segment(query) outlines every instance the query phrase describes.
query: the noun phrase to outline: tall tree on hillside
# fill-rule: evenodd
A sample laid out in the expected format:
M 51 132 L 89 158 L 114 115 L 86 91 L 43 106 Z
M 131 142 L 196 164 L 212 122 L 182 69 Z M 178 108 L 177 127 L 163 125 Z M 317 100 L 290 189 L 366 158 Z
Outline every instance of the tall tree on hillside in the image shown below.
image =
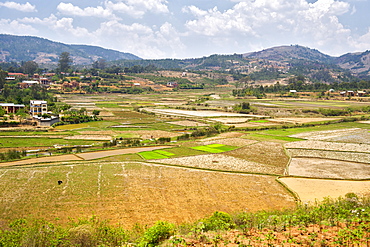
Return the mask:
M 70 69 L 73 62 L 73 60 L 70 56 L 70 53 L 66 52 L 62 52 L 59 57 L 58 65 L 60 72 L 67 72 L 69 68 Z
M 36 62 L 32 61 L 28 61 L 23 63 L 22 62 L 22 67 L 23 73 L 27 74 L 32 75 L 35 73 L 38 68 L 38 64 Z
M 104 59 L 101 58 L 97 60 L 98 61 L 93 62 L 92 67 L 96 69 L 105 69 L 107 65 L 107 61 Z
M 0 90 L 4 87 L 5 81 L 6 76 L 7 78 L 7 72 L 4 71 L 0 69 Z

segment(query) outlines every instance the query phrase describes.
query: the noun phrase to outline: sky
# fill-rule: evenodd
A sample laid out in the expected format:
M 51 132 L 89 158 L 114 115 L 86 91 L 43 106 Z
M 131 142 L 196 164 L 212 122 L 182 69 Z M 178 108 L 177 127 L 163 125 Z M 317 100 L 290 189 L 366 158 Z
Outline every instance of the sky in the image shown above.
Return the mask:
M 362 52 L 370 49 L 370 0 L 229 0 L 74 0 L 56 1 L 52 0 L 0 1 L 0 33 L 26 36 L 35 36 L 69 44 L 83 44 L 100 46 L 106 48 L 131 53 L 145 59 L 180 58 L 195 58 L 217 54 L 238 54 L 256 51 L 276 46 L 287 45 L 300 45 L 315 49 L 329 55 L 336 56 L 351 52 Z

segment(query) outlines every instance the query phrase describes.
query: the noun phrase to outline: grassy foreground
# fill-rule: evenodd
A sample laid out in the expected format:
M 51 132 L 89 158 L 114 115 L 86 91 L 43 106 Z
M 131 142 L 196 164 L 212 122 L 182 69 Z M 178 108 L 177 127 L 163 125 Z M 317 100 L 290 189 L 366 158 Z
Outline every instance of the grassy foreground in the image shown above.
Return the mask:
M 328 199 L 314 205 L 299 205 L 295 210 L 277 211 L 263 211 L 255 213 L 242 212 L 231 215 L 221 212 L 216 212 L 210 216 L 190 224 L 182 225 L 176 225 L 160 220 L 150 227 L 137 225 L 128 230 L 118 226 L 113 226 L 95 217 L 88 219 L 71 220 L 67 225 L 58 225 L 39 219 L 17 219 L 6 225 L 2 225 L 0 229 L 0 246 L 160 246 L 276 246 L 370 246 L 370 197 L 359 197 L 351 192 L 344 197 L 336 200 Z

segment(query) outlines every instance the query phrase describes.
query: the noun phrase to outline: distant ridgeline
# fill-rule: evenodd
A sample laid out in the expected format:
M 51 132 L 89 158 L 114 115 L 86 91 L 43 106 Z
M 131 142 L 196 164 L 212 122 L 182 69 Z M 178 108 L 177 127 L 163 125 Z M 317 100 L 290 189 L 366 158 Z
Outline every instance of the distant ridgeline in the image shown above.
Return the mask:
M 99 59 L 104 59 L 108 61 L 123 59 L 137 60 L 138 59 L 142 59 L 130 53 L 125 53 L 109 49 L 105 49 L 97 46 L 81 45 L 70 45 L 52 41 L 43 38 L 27 36 L 19 36 L 0 34 L 0 62 L 11 62 L 34 61 L 40 64 L 57 63 L 59 55 L 63 52 L 69 52 L 73 58 L 75 64 L 90 64 Z
M 34 61 L 47 67 L 57 64 L 61 52 L 69 52 L 75 65 L 91 66 L 100 59 L 104 61 L 108 67 L 130 68 L 136 66 L 146 68 L 197 71 L 200 72 L 215 71 L 230 74 L 237 80 L 248 75 L 251 81 L 258 80 L 279 80 L 293 75 L 297 76 L 303 75 L 313 82 L 333 83 L 338 82 L 348 82 L 361 79 L 370 80 L 370 51 L 345 54 L 339 57 L 333 57 L 322 53 L 317 50 L 297 45 L 274 47 L 260 51 L 242 54 L 220 55 L 215 54 L 207 57 L 182 59 L 142 59 L 132 54 L 103 48 L 95 46 L 81 45 L 69 45 L 48 40 L 42 38 L 26 36 L 17 36 L 0 34 L 0 62 L 7 63 L 13 62 L 18 63 L 29 61 Z M 140 67 L 137 67 L 133 73 L 140 73 Z

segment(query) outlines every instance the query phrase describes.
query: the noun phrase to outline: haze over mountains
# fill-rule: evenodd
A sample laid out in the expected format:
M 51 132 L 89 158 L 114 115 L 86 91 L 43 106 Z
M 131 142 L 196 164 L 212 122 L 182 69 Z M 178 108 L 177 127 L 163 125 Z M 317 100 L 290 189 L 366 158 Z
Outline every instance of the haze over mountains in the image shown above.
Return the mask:
M 357 76 L 363 76 L 365 77 L 370 75 L 370 51 L 355 53 L 349 53 L 338 57 L 334 57 L 324 54 L 317 50 L 297 45 L 281 46 L 271 48 L 259 51 L 242 54 L 226 55 L 213 55 L 208 57 L 189 59 L 168 59 L 148 60 L 142 59 L 133 54 L 87 45 L 70 45 L 52 41 L 38 37 L 24 36 L 19 36 L 0 34 L 0 62 L 19 62 L 32 60 L 40 64 L 56 64 L 59 56 L 62 52 L 69 52 L 73 58 L 75 65 L 89 65 L 99 59 L 104 59 L 110 61 L 117 65 L 125 66 L 153 64 L 158 67 L 167 68 L 198 69 L 213 67 L 219 67 L 225 69 L 235 68 L 235 66 L 242 66 L 251 60 L 260 60 L 274 62 L 282 66 L 309 66 L 324 67 L 330 69 L 335 69 L 346 70 Z

